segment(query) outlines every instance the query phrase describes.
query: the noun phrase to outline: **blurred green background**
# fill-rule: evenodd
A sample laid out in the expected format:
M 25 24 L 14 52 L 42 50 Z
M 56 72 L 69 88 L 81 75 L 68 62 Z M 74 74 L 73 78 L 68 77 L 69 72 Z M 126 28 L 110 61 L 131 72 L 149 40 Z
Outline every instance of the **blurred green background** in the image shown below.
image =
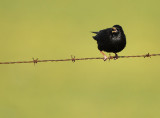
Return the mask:
M 160 57 L 154 57 L 150 58 L 136 58 L 112 60 L 104 62 L 103 60 L 77 61 L 75 63 L 69 62 L 53 62 L 33 64 L 18 64 L 0 65 L 0 118 L 160 118 L 160 85 Z M 17 61 L 32 60 L 32 58 L 47 59 L 61 59 L 70 58 L 70 55 L 74 55 L 78 58 L 85 57 L 102 57 L 97 48 L 96 41 L 92 39 L 91 31 L 97 31 L 106 28 L 111 27 L 116 24 L 120 24 L 124 29 L 127 39 L 127 47 L 118 55 L 132 55 L 152 53 L 159 53 L 160 37 L 159 33 L 160 29 L 160 0 L 154 0 L 80 0 L 12 0 L 0 0 L 0 62 L 9 61 Z

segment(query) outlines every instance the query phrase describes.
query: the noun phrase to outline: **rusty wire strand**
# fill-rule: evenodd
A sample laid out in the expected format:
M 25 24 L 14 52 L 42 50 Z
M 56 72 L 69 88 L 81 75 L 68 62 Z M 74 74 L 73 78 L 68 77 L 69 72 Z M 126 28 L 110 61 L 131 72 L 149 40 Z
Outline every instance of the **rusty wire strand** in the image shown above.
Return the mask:
M 36 59 L 32 58 L 34 59 L 31 61 L 22 61 L 8 62 L 0 62 L 0 64 L 8 64 L 23 63 L 34 63 L 35 64 L 41 62 L 57 62 L 66 61 L 70 61 L 74 62 L 80 60 L 92 60 L 105 59 L 103 57 L 99 57 L 85 58 L 74 58 L 76 57 L 71 55 L 71 58 L 69 59 L 64 59 L 50 60 L 38 60 L 38 58 Z M 156 56 L 160 56 L 160 54 L 150 54 L 148 53 L 144 55 L 140 55 L 128 56 L 118 56 L 118 58 L 129 58 L 142 57 L 146 58 L 147 57 Z M 114 58 L 116 57 L 112 56 L 109 55 L 108 59 L 111 60 L 112 59 L 116 59 Z

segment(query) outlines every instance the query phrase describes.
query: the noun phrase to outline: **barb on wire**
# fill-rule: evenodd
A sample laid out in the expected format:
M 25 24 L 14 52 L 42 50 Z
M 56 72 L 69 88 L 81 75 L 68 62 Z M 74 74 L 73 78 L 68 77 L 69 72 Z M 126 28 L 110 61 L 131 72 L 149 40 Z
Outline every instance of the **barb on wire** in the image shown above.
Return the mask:
M 34 66 L 37 62 L 38 64 L 38 58 L 36 59 L 32 58 L 33 60 Z
M 30 61 L 22 61 L 8 62 L 0 62 L 0 64 L 8 64 L 23 63 L 34 63 L 34 65 L 40 62 L 55 62 L 68 61 L 72 61 L 74 64 L 75 61 L 82 60 L 96 60 L 101 59 L 101 60 L 105 58 L 101 57 L 97 57 L 85 58 L 75 58 L 75 56 L 71 55 L 71 58 L 69 59 L 64 59 L 50 60 L 38 60 L 38 57 L 37 59 L 31 58 L 34 60 Z M 153 56 L 160 56 L 160 54 L 150 54 L 148 53 L 144 55 L 140 55 L 128 56 L 118 56 L 118 60 L 120 58 L 129 58 L 142 57 L 147 58 L 145 57 L 150 57 L 151 58 Z M 111 60 L 115 58 L 114 56 L 109 55 L 108 59 Z
M 71 55 L 72 62 L 74 63 L 75 61 L 75 56 Z

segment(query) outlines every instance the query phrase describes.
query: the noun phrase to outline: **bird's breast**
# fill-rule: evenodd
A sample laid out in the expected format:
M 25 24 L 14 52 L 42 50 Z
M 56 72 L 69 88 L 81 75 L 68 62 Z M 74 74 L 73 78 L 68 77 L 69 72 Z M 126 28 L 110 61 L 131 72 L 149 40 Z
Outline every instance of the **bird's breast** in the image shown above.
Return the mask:
M 113 36 L 113 37 L 109 39 L 111 40 L 107 40 L 103 43 L 103 47 L 104 51 L 111 52 L 119 52 L 124 49 L 125 45 L 126 45 L 126 41 L 125 36 L 119 35 L 115 36 Z

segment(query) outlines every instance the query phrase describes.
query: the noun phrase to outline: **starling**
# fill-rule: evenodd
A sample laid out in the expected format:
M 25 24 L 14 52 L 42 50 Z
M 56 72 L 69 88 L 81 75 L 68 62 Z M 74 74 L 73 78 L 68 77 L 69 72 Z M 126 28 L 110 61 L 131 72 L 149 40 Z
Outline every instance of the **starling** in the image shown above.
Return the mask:
M 92 38 L 96 40 L 98 45 L 98 49 L 100 50 L 100 53 L 102 53 L 104 57 L 104 61 L 107 60 L 107 56 L 105 55 L 103 51 L 110 52 L 111 52 L 115 53 L 115 57 L 113 58 L 118 59 L 118 57 L 117 53 L 121 51 L 125 48 L 126 44 L 126 38 L 123 30 L 121 26 L 119 25 L 115 25 L 111 28 L 109 28 L 101 30 L 98 32 L 91 32 L 97 34 Z

